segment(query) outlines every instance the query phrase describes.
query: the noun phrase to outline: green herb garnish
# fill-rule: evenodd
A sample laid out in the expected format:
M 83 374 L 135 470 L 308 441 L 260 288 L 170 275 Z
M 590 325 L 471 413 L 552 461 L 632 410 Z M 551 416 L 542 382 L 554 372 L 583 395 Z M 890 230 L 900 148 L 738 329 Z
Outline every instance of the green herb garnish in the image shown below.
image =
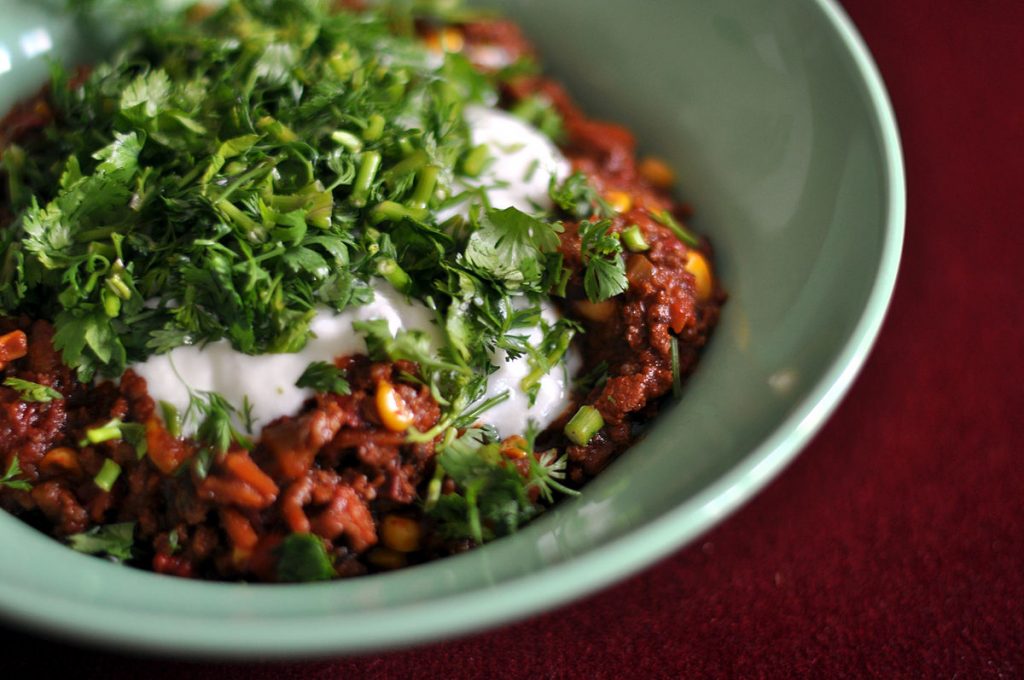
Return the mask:
M 610 232 L 611 220 L 601 220 L 596 222 L 584 221 L 580 223 L 581 249 L 582 260 L 586 268 L 584 276 L 584 289 L 589 299 L 593 302 L 605 300 L 626 290 L 628 286 L 622 254 L 622 246 L 618 235 Z
M 328 362 L 318 361 L 310 364 L 296 382 L 295 386 L 312 389 L 318 392 L 333 393 L 344 395 L 350 394 L 350 387 L 343 374 L 344 372 L 336 366 Z
M 276 550 L 278 556 L 277 575 L 279 581 L 288 582 L 308 582 L 329 580 L 337 575 L 322 540 L 318 536 L 311 534 L 291 534 L 285 538 Z
M 75 551 L 96 555 L 104 554 L 118 562 L 133 558 L 132 550 L 134 541 L 135 522 L 126 522 L 94 527 L 88 531 L 68 536 L 68 543 Z
M 33 488 L 29 481 L 17 478 L 22 474 L 19 459 L 17 455 L 13 455 L 10 463 L 6 471 L 0 479 L 0 485 L 14 490 L 29 491 Z
M 59 400 L 63 399 L 63 395 L 58 391 L 51 387 L 30 381 L 13 377 L 9 377 L 4 380 L 3 384 L 17 391 L 22 401 L 27 402 L 47 403 L 55 400 Z

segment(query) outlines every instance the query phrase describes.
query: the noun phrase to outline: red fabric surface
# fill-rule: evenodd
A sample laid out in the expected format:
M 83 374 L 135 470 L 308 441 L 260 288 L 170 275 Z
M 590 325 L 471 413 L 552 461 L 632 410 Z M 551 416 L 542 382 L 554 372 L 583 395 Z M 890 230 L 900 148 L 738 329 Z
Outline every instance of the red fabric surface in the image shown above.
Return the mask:
M 785 473 L 742 511 L 693 545 L 641 574 L 586 600 L 516 625 L 451 642 L 390 654 L 284 665 L 217 665 L 135 659 L 65 645 L 1 628 L 8 649 L 0 663 L 2 677 L 45 677 L 44 670 L 65 670 L 79 677 L 306 678 L 360 677 L 635 677 L 732 676 L 1024 677 L 1024 439 L 1023 278 L 1019 270 L 1024 251 L 1024 88 L 1020 88 L 1024 49 L 1024 6 L 1017 0 L 954 2 L 930 0 L 844 0 L 886 79 L 904 139 L 909 199 L 906 247 L 895 299 L 878 345 L 846 400 L 818 437 Z

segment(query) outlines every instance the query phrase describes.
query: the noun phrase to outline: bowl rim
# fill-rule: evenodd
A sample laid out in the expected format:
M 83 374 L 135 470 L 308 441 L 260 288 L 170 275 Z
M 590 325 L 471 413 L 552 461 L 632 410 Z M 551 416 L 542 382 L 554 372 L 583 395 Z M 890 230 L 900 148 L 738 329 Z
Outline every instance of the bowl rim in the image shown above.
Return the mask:
M 50 605 L 40 607 L 38 591 L 23 591 L 0 584 L 0 616 L 21 625 L 103 645 L 166 653 L 189 653 L 221 658 L 263 657 L 274 658 L 365 652 L 443 639 L 511 622 L 564 604 L 629 576 L 687 544 L 738 509 L 784 469 L 817 433 L 852 385 L 880 332 L 895 285 L 903 243 L 906 202 L 902 153 L 897 125 L 884 83 L 865 44 L 849 17 L 835 0 L 809 0 L 827 20 L 849 54 L 866 91 L 884 160 L 883 190 L 885 194 L 884 236 L 875 280 L 852 334 L 808 393 L 763 442 L 726 473 L 685 502 L 625 534 L 545 569 L 543 581 L 525 574 L 486 588 L 487 607 L 480 607 L 481 588 L 434 600 L 359 614 L 359 627 L 344 626 L 351 635 L 341 637 L 334 627 L 347 613 L 305 617 L 300 620 L 278 618 L 231 623 L 142 612 L 124 618 L 123 613 L 92 604 L 54 598 Z M 276 586 L 275 590 L 307 589 L 310 585 Z

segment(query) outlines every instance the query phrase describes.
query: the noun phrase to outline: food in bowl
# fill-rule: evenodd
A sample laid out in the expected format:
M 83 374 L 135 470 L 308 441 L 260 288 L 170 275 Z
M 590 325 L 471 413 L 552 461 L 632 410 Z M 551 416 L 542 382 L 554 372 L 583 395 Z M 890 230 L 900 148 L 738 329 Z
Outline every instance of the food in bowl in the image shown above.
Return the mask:
M 458 8 L 414 12 L 299 0 L 271 3 L 237 0 L 216 11 L 198 7 L 148 27 L 112 60 L 74 73 L 57 68 L 46 92 L 10 112 L 0 130 L 8 190 L 0 221 L 0 372 L 0 505 L 75 548 L 177 576 L 272 581 L 312 581 L 396 568 L 459 552 L 514 531 L 562 494 L 572 494 L 637 439 L 665 397 L 678 393 L 715 324 L 724 296 L 713 272 L 710 245 L 686 228 L 687 209 L 671 199 L 672 172 L 655 158 L 637 160 L 632 136 L 621 127 L 586 118 L 558 84 L 539 73 L 532 48 L 513 23 Z

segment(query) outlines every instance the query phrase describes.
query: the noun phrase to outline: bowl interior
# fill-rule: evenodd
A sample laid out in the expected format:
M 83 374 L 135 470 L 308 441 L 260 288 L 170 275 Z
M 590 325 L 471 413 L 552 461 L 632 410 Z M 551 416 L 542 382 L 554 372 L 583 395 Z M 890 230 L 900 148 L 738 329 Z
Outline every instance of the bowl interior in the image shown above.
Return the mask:
M 730 294 L 720 325 L 681 401 L 666 410 L 648 436 L 589 486 L 581 497 L 563 504 L 521 532 L 479 550 L 402 572 L 328 584 L 285 586 L 198 583 L 135 571 L 74 553 L 6 515 L 0 517 L 0 542 L 9 548 L 0 565 L 0 612 L 25 622 L 94 639 L 146 648 L 236 655 L 335 652 L 394 645 L 448 635 L 539 611 L 624 576 L 697 535 L 760 488 L 811 436 L 848 386 L 877 332 L 895 277 L 902 236 L 903 187 L 896 129 L 880 82 L 859 40 L 837 7 L 823 0 L 765 3 L 757 0 L 601 2 L 586 0 L 509 0 L 498 4 L 521 23 L 551 69 L 590 112 L 625 124 L 636 132 L 641 150 L 663 157 L 678 171 L 680 194 L 695 206 L 695 227 L 713 240 L 718 269 Z M 0 0 L 0 111 L 37 89 L 46 77 L 45 56 L 79 59 L 92 44 L 73 24 L 29 0 Z

